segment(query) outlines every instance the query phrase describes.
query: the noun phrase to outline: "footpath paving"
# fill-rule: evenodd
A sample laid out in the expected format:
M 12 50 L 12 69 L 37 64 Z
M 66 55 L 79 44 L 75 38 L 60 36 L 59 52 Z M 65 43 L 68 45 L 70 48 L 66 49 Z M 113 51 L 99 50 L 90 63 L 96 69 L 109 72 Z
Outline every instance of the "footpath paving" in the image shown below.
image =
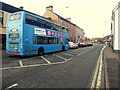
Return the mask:
M 119 83 L 120 78 L 119 75 L 120 75 L 119 72 L 120 71 L 119 68 L 119 58 L 118 58 L 120 54 L 120 53 L 114 53 L 111 47 L 106 47 L 104 50 L 104 63 L 105 67 L 104 65 L 105 69 L 104 67 L 105 71 L 104 69 L 105 73 L 105 87 L 108 89 L 114 88 L 119 89 L 120 88 Z

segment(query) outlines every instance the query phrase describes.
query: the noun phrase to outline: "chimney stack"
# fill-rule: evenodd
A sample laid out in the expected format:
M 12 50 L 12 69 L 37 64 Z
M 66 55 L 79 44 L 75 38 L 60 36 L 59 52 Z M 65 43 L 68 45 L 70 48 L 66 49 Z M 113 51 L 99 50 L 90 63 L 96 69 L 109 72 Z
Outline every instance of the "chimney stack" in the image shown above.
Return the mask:
M 46 12 L 48 10 L 53 11 L 53 6 L 49 6 L 47 7 L 46 8 Z
M 71 18 L 66 18 L 67 20 L 71 22 Z

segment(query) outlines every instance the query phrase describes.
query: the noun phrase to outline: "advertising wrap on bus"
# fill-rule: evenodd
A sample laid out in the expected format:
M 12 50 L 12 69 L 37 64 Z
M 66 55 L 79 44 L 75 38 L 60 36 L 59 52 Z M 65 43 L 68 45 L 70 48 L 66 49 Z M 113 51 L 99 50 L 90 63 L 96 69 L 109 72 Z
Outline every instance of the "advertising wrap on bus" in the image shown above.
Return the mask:
M 43 29 L 35 28 L 35 34 L 45 35 L 52 36 L 60 37 L 60 43 L 63 44 L 63 38 L 65 38 L 65 34 L 61 33 L 58 33 L 56 32 Z
M 47 35 L 46 34 L 45 29 L 43 29 L 35 28 L 35 34 Z
M 55 32 L 43 29 L 35 28 L 35 34 L 38 34 L 51 36 L 61 37 L 65 37 L 65 34 Z

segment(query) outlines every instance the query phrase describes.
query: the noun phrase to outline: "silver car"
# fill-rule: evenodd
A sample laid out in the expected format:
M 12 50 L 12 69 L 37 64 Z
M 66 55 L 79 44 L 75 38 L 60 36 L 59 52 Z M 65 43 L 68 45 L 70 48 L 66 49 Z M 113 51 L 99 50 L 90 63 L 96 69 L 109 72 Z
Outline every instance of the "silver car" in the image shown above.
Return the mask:
M 78 45 L 76 43 L 70 42 L 69 43 L 69 48 L 78 48 Z

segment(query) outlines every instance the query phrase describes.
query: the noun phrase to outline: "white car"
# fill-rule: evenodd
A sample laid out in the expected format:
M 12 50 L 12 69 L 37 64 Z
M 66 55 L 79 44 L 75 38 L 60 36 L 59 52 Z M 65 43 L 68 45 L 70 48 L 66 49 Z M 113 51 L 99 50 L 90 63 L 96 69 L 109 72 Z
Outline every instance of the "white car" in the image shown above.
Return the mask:
M 69 48 L 78 48 L 78 45 L 76 43 L 70 42 L 69 43 Z

